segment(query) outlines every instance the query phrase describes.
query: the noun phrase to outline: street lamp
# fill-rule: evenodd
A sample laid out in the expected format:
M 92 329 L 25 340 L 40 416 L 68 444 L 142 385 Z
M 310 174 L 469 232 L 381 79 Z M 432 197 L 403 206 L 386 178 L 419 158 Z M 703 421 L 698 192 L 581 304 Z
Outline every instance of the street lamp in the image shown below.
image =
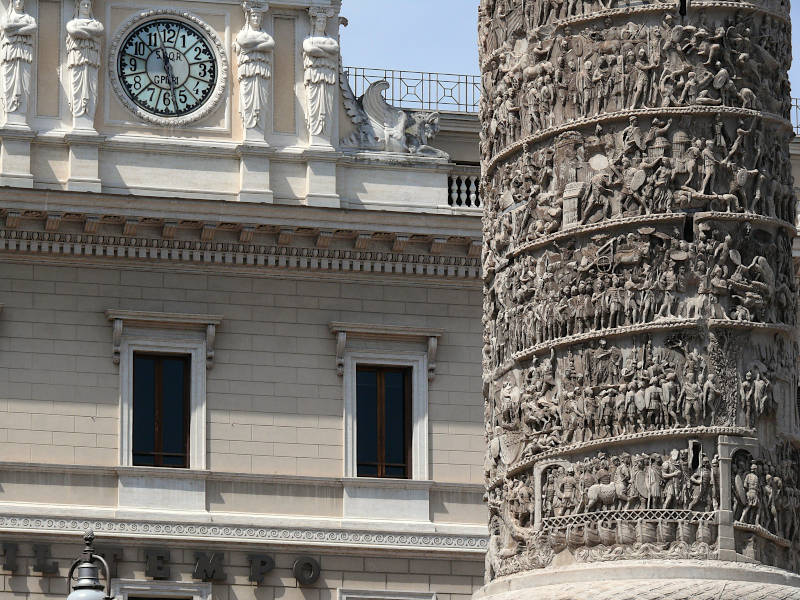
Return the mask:
M 109 570 L 107 563 L 102 557 L 95 554 L 93 545 L 95 537 L 93 531 L 89 530 L 84 535 L 85 548 L 80 558 L 74 561 L 68 573 L 68 587 L 73 589 L 66 600 L 111 600 Z M 100 581 L 99 575 L 100 567 L 103 568 L 106 581 L 105 593 L 103 593 L 104 586 Z M 77 582 L 73 585 L 73 575 L 77 569 Z

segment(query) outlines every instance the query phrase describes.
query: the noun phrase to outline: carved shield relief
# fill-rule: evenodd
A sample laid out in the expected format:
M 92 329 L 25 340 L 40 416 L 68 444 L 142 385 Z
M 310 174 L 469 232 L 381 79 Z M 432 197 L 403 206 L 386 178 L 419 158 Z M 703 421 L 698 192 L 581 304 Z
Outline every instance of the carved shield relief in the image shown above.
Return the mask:
M 523 435 L 521 431 L 508 431 L 499 436 L 500 452 L 501 459 L 505 465 L 510 465 L 516 462 L 521 455 L 523 446 Z

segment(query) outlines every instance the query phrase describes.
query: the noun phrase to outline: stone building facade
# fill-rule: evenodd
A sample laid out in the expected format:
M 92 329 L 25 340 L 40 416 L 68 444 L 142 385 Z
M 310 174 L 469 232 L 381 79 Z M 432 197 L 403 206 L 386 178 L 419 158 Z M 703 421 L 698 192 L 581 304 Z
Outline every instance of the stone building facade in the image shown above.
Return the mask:
M 379 81 L 358 98 L 351 91 L 339 57 L 340 3 L 335 0 L 216 2 L 17 0 L 1 10 L 3 124 L 0 130 L 0 542 L 0 598 L 35 600 L 67 596 L 66 571 L 80 550 L 84 529 L 94 529 L 97 545 L 110 564 L 117 599 L 466 599 L 483 581 L 486 521 L 482 498 L 484 449 L 480 365 L 481 355 L 480 213 L 476 189 L 478 125 L 475 115 L 400 110 L 385 101 Z M 377 446 L 377 461 L 360 456 L 360 443 L 375 449 L 374 429 L 400 443 L 402 452 Z M 362 392 L 362 375 L 379 378 L 381 392 Z M 403 395 L 392 392 L 397 377 L 402 379 Z

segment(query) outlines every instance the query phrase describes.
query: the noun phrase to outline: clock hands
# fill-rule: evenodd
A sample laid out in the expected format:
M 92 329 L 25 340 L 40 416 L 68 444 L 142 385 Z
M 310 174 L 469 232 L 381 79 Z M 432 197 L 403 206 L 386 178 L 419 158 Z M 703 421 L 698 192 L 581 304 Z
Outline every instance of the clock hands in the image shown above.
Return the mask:
M 169 60 L 163 39 L 163 32 L 159 27 L 157 30 L 159 34 L 158 37 L 162 53 L 162 60 L 167 77 L 169 82 L 172 100 L 173 112 L 176 117 L 177 115 L 177 99 L 175 91 L 171 61 Z

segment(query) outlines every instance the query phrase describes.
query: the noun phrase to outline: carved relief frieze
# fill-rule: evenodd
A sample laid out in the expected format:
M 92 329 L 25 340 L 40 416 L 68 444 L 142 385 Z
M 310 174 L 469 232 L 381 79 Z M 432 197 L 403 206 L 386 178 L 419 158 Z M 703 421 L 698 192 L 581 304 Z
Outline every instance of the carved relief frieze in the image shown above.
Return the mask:
M 703 1 L 669 4 L 608 0 L 483 0 L 478 14 L 484 95 L 481 100 L 484 218 L 484 329 L 483 368 L 487 451 L 485 465 L 490 513 L 487 579 L 574 562 L 647 559 L 728 560 L 738 553 L 770 565 L 795 569 L 793 550 L 799 541 L 794 513 L 794 442 L 800 440 L 797 382 L 797 284 L 791 256 L 797 214 L 787 142 L 792 137 L 787 69 L 790 63 L 788 7 L 784 2 Z M 768 451 L 742 459 L 721 450 L 738 439 L 758 440 Z
M 719 456 L 709 457 L 698 440 L 692 440 L 685 447 L 674 446 L 665 451 L 640 446 L 637 451 L 596 452 L 581 459 L 547 461 L 504 480 L 503 484 L 489 490 L 490 529 L 494 529 L 487 560 L 496 574 L 508 575 L 519 571 L 549 566 L 554 556 L 567 551 L 575 562 L 596 562 L 612 560 L 654 558 L 664 559 L 711 558 L 716 557 L 718 528 L 716 513 L 721 506 Z

